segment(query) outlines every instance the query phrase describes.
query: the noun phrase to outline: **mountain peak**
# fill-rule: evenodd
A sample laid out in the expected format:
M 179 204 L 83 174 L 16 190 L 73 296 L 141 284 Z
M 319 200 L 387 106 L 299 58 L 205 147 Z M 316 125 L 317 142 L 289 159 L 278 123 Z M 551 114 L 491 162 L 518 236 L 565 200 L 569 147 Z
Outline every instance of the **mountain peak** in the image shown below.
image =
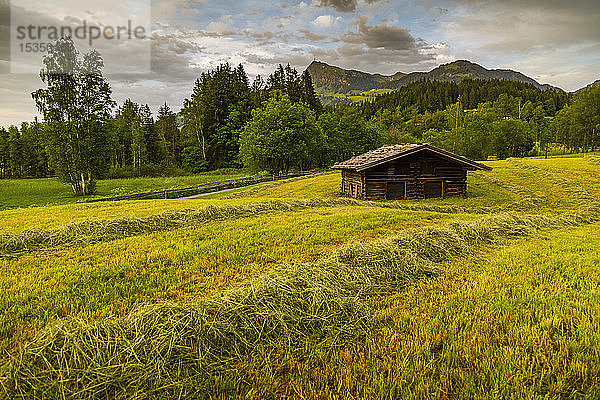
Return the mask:
M 363 92 L 375 89 L 397 89 L 401 87 L 420 80 L 426 80 L 450 82 L 458 83 L 465 79 L 486 80 L 505 80 L 522 82 L 531 84 L 542 90 L 562 90 L 548 85 L 543 85 L 521 73 L 510 69 L 489 69 L 468 60 L 463 59 L 440 65 L 428 72 L 414 72 L 406 74 L 400 72 L 390 76 L 369 73 L 353 70 L 348 70 L 315 60 L 308 66 L 307 70 L 310 74 L 318 94 L 325 100 L 329 97 L 336 97 L 341 94 L 347 94 L 353 91 Z

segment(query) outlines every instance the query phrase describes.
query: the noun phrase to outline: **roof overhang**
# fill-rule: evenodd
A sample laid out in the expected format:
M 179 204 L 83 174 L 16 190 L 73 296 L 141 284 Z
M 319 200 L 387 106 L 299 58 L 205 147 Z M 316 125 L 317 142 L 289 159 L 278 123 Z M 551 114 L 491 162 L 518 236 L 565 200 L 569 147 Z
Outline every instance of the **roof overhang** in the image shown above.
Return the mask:
M 344 166 L 342 162 L 331 167 L 334 169 L 346 169 L 355 170 L 359 172 L 373 168 L 377 166 L 426 150 L 436 154 L 446 159 L 462 164 L 469 170 L 479 170 L 490 171 L 494 168 L 488 166 L 471 160 L 465 157 L 461 156 L 455 154 L 428 144 L 424 144 L 402 152 L 400 152 L 375 161 L 358 166 Z

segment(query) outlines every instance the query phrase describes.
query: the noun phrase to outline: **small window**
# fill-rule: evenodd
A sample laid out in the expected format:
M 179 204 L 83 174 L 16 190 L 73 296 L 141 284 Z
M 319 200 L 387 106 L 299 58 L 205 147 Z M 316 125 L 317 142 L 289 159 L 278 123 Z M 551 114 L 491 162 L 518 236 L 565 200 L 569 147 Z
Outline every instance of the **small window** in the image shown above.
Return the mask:
M 426 160 L 424 160 L 423 164 L 423 168 L 422 173 L 425 174 L 434 174 L 435 172 L 435 165 L 433 162 Z

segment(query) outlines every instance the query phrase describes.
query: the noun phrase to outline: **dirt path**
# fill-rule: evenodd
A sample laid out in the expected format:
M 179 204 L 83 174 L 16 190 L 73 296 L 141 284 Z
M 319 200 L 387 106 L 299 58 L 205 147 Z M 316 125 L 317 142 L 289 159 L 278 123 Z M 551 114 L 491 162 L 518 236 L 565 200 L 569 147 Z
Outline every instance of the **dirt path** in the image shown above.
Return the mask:
M 227 192 L 239 189 L 253 187 L 266 184 L 271 182 L 273 181 L 266 181 L 268 182 L 263 182 L 250 185 L 236 188 L 225 189 L 217 191 L 205 193 L 184 197 L 178 198 L 179 199 L 191 199 L 200 197 L 207 196 L 220 193 Z

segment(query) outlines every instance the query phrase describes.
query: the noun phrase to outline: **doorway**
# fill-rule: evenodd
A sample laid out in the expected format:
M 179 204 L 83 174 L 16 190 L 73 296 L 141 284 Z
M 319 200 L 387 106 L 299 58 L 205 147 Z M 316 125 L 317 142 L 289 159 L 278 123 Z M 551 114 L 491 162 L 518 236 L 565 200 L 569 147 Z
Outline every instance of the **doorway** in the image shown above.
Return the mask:
M 443 197 L 443 181 L 425 181 L 424 184 L 424 197 L 427 198 L 432 198 Z
M 406 182 L 388 182 L 386 190 L 386 200 L 401 200 L 406 198 Z

